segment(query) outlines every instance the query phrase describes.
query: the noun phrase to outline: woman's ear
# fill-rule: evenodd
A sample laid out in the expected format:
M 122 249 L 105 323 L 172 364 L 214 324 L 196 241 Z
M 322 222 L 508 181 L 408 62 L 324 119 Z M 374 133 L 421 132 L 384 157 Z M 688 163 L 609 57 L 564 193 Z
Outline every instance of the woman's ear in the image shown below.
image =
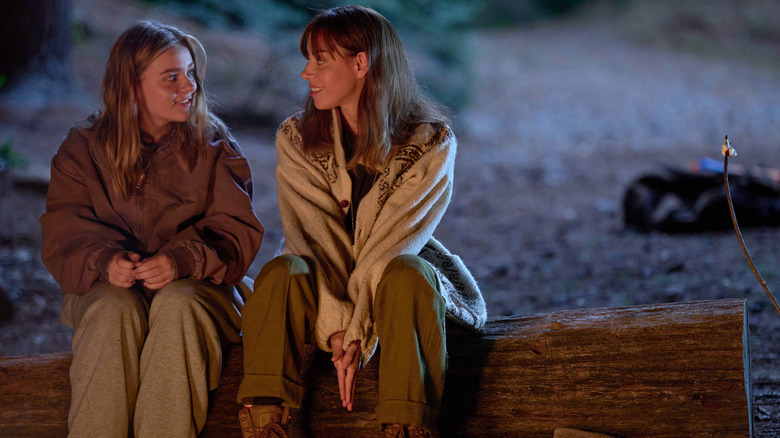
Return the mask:
M 361 79 L 365 77 L 368 71 L 368 61 L 366 52 L 359 52 L 355 55 L 358 78 Z

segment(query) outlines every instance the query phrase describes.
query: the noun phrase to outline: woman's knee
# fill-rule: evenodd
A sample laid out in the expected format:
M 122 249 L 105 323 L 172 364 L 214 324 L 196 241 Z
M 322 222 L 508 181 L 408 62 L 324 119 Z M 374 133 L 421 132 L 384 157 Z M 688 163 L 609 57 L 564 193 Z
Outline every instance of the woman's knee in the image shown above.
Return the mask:
M 316 301 L 313 297 L 314 292 L 311 267 L 304 258 L 294 255 L 281 255 L 269 261 L 263 266 L 254 283 L 254 291 L 245 303 L 242 313 L 245 314 L 271 307 L 271 303 L 278 299 L 282 299 L 286 302 L 303 300 L 308 303 Z
M 267 262 L 263 267 L 255 280 L 254 286 L 256 290 L 261 283 L 269 278 L 278 276 L 289 277 L 299 275 L 309 275 L 311 271 L 307 262 L 300 256 L 289 254 L 278 256 Z
M 429 263 L 417 255 L 404 254 L 395 257 L 387 264 L 380 280 L 376 298 L 377 302 L 393 299 L 408 300 L 420 295 L 421 291 L 427 291 L 438 296 L 439 284 L 435 271 Z
M 273 290 L 278 290 L 277 284 L 289 283 L 294 278 L 303 278 L 307 279 L 311 274 L 311 270 L 309 265 L 301 256 L 287 254 L 276 257 L 265 264 L 259 273 L 254 283 L 254 291 L 253 296 L 258 295 L 258 292 L 265 291 L 270 288 Z
M 419 274 L 431 269 L 430 265 L 422 258 L 416 255 L 410 254 L 402 254 L 393 258 L 387 265 L 383 273 L 383 276 L 395 274 Z

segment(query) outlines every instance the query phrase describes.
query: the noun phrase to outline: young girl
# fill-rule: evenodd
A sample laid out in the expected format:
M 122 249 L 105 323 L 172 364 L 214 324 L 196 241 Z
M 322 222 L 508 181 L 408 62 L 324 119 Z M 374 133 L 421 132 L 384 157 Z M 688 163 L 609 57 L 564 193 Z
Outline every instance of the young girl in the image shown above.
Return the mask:
M 305 342 L 315 342 L 322 350 L 331 351 L 343 406 L 351 412 L 357 372 L 380 345 L 378 422 L 390 436 L 425 436 L 434 429 L 442 396 L 446 363 L 445 316 L 477 329 L 486 319 L 485 305 L 476 283 L 462 262 L 431 237 L 445 210 L 452 192 L 456 140 L 440 108 L 423 97 L 409 67 L 402 45 L 390 23 L 376 11 L 356 5 L 322 11 L 306 26 L 300 48 L 307 61 L 302 76 L 311 89 L 303 110 L 283 123 L 276 136 L 278 195 L 285 242 L 282 255 L 270 261 L 261 271 L 242 317 L 245 373 L 237 399 L 247 407 L 238 413 L 244 437 L 286 436 L 283 427 L 289 420 L 289 409 L 301 406 L 304 390 L 300 371 Z
M 223 123 L 209 111 L 202 86 L 205 55 L 199 41 L 175 28 L 144 20 L 124 32 L 112 47 L 103 82 L 104 110 L 72 129 L 53 158 L 45 213 L 41 218 L 43 238 L 42 260 L 65 293 L 60 319 L 73 329 L 72 398 L 68 421 L 71 436 L 127 437 L 131 430 L 139 437 L 194 437 L 205 425 L 209 390 L 218 386 L 223 342 L 239 342 L 241 297 L 236 288 L 249 267 L 261 243 L 263 231 L 251 205 L 251 175 L 249 165 Z

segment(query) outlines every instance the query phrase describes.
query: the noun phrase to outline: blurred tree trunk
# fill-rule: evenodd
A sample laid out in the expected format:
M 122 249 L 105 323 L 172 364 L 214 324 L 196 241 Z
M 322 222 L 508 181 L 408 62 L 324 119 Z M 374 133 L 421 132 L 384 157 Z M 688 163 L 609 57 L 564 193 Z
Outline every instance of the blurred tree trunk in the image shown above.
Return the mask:
M 13 89 L 26 83 L 44 80 L 55 86 L 69 83 L 69 74 L 68 61 L 70 49 L 70 0 L 2 0 L 0 7 L 0 80 L 3 89 Z

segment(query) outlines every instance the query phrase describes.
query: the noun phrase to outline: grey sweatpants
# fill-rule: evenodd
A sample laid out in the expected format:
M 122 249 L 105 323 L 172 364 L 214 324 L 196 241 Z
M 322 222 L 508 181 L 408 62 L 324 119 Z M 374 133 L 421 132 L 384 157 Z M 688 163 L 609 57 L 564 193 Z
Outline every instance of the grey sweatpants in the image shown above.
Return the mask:
M 75 330 L 72 343 L 73 361 L 70 370 L 72 395 L 68 421 L 70 437 L 127 437 L 131 429 L 137 437 L 194 437 L 205 426 L 208 404 L 208 391 L 218 386 L 221 367 L 221 346 L 223 342 L 239 343 L 241 298 L 232 287 L 194 280 L 178 280 L 163 287 L 149 299 L 142 291 L 103 284 L 80 296 L 67 294 L 64 298 L 60 317 L 62 322 Z

